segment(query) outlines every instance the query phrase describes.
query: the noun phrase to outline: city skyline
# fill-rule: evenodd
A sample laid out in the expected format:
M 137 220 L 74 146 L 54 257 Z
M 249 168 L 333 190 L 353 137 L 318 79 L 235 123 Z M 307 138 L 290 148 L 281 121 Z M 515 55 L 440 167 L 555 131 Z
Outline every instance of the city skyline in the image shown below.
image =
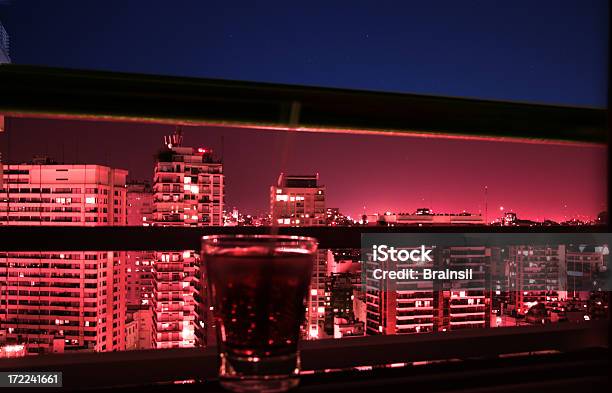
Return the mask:
M 605 0 L 487 2 L 482 0 L 285 2 L 103 1 L 0 0 L 0 283 L 0 388 L 44 386 L 69 391 L 133 389 L 259 392 L 361 390 L 472 391 L 590 391 L 608 385 L 612 228 L 610 209 L 610 2 Z
M 408 137 L 327 134 L 322 144 L 320 134 L 216 127 L 184 127 L 185 146 L 213 148 L 214 157 L 223 159 L 228 180 L 226 210 L 236 208 L 248 214 L 267 214 L 269 209 L 269 186 L 275 183 L 279 173 L 300 174 L 319 173 L 321 184 L 327 186 L 328 206 L 337 207 L 345 214 L 357 219 L 364 213 L 411 212 L 424 207 L 439 213 L 485 213 L 485 185 L 489 223 L 509 211 L 516 212 L 520 218 L 538 221 L 550 220 L 561 222 L 573 219 L 590 220 L 606 209 L 606 148 L 597 146 L 525 143 Z M 131 180 L 152 182 L 154 155 L 162 146 L 162 137 L 174 129 L 169 125 L 13 118 L 7 121 L 7 132 L 1 143 L 4 163 L 29 162 L 34 154 L 48 155 L 59 162 L 100 164 L 127 169 Z
M 387 265 L 361 250 L 319 248 L 313 261 L 312 281 L 309 287 L 305 320 L 300 330 L 303 339 L 385 334 L 405 334 L 517 325 L 555 323 L 566 320 L 588 320 L 607 316 L 607 301 L 600 292 L 607 285 L 608 244 L 582 245 L 559 245 L 557 252 L 550 245 L 534 246 L 442 246 L 436 249 L 426 266 L 471 271 L 467 277 L 440 284 L 425 277 L 421 283 L 408 282 L 384 285 L 370 268 L 390 271 L 408 264 Z M 172 251 L 157 250 L 146 252 L 0 252 L 0 277 L 4 277 L 8 296 L 0 301 L 4 309 L 2 347 L 20 354 L 57 352 L 78 350 L 97 351 L 208 346 L 213 342 L 215 321 L 210 316 L 205 281 L 206 261 L 194 250 Z M 38 157 L 29 164 L 4 165 L 1 171 L 7 224 L 21 225 L 122 226 L 127 224 L 165 226 L 221 226 L 225 191 L 225 164 L 217 160 L 210 148 L 185 146 L 183 131 L 178 127 L 171 135 L 165 135 L 156 155 L 152 187 L 128 186 L 126 170 L 92 164 L 58 164 L 44 157 Z M 329 215 L 338 209 L 326 209 L 327 187 L 320 183 L 318 174 L 291 175 L 282 173 L 269 190 L 270 213 L 278 225 L 332 225 Z M 99 320 L 81 320 L 74 308 L 82 304 L 91 309 L 83 315 L 92 318 L 103 315 Z M 417 214 L 429 215 L 429 210 L 422 209 Z M 112 336 L 107 328 L 112 321 Z M 102 301 L 91 302 L 92 297 Z

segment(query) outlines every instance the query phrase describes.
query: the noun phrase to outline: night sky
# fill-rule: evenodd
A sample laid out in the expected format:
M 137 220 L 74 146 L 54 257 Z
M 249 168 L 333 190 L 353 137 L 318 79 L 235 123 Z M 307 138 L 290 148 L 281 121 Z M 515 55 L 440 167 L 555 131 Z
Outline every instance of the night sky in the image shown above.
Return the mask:
M 357 1 L 295 2 L 105 1 L 0 1 L 0 19 L 11 37 L 11 58 L 16 63 L 338 87 L 599 107 L 606 107 L 608 27 L 608 1 L 445 1 L 413 2 Z M 366 211 L 410 211 L 426 205 L 437 211 L 481 211 L 484 207 L 483 186 L 489 187 L 489 218 L 501 206 L 518 212 L 521 217 L 560 220 L 578 215 L 594 216 L 604 208 L 606 197 L 606 149 L 595 147 L 579 147 L 380 136 L 327 135 L 194 127 L 185 129 L 186 145 L 211 146 L 221 155 L 221 135 L 225 137 L 224 159 L 228 184 L 226 205 L 250 212 L 267 211 L 268 188 L 280 171 L 305 173 L 318 171 L 328 190 L 328 206 L 336 206 L 352 216 Z M 0 141 L 4 161 L 23 162 L 33 154 L 48 153 L 59 160 L 108 164 L 128 169 L 133 179 L 151 179 L 153 154 L 161 144 L 161 136 L 171 131 L 169 126 L 14 119 Z

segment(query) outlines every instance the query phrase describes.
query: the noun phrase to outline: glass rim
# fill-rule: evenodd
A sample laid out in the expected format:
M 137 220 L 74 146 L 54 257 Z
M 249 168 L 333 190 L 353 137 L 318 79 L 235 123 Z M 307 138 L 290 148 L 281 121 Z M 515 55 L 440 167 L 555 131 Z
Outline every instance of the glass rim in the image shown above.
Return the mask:
M 302 242 L 306 243 L 311 242 L 318 245 L 318 241 L 316 238 L 307 236 L 287 235 L 261 234 L 221 234 L 217 235 L 205 235 L 200 238 L 204 242 L 208 242 L 216 240 L 223 241 L 233 241 L 266 240 L 280 243 L 291 242 Z

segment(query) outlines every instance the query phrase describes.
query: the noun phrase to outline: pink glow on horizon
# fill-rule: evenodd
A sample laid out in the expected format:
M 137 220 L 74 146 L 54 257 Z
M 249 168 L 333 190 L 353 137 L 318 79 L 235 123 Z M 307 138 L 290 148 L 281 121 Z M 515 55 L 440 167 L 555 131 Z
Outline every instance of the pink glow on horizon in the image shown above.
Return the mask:
M 267 132 L 253 132 L 253 127 L 224 127 L 200 126 L 184 128 L 184 146 L 207 146 L 217 152 L 216 158 L 223 157 L 224 171 L 228 180 L 226 191 L 226 208 L 236 207 L 248 214 L 266 214 L 269 209 L 269 187 L 276 182 L 279 173 L 320 173 L 320 182 L 327 187 L 327 207 L 339 207 L 342 213 L 359 219 L 363 213 L 412 212 L 425 206 L 437 213 L 484 213 L 488 204 L 488 222 L 500 217 L 499 206 L 516 213 L 519 219 L 566 221 L 573 218 L 594 219 L 599 212 L 606 210 L 607 194 L 607 146 L 593 144 L 527 140 L 521 141 L 492 138 L 432 134 L 392 133 L 370 131 L 307 129 L 280 132 L 273 127 L 260 126 Z M 168 125 L 148 123 L 31 119 L 23 115 L 9 120 L 9 129 L 0 140 L 4 162 L 25 162 L 35 154 L 46 154 L 60 161 L 73 162 L 106 164 L 129 170 L 131 179 L 152 181 L 153 153 L 157 151 L 169 129 Z M 7 134 L 11 135 L 9 152 L 7 142 Z

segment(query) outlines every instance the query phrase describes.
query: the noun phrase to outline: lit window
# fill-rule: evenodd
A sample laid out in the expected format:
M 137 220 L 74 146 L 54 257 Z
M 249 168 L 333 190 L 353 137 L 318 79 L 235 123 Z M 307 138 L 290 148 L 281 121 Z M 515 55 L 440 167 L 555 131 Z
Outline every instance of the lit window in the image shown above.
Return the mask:
M 96 202 L 96 198 L 94 197 L 86 197 L 85 200 L 86 203 L 89 204 L 95 204 Z

